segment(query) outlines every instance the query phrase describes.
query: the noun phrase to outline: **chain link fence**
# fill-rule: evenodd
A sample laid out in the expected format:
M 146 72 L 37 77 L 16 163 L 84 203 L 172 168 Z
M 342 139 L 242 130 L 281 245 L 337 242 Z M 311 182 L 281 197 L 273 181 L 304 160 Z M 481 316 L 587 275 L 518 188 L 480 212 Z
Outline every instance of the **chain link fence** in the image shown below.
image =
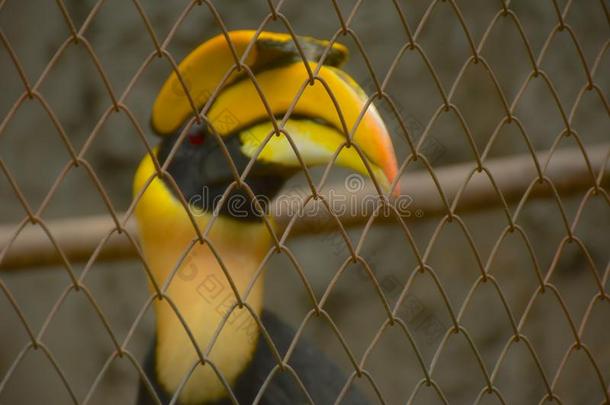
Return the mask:
M 214 35 L 245 28 L 314 36 L 347 45 L 352 53 L 346 69 L 357 79 L 386 121 L 396 147 L 404 206 L 384 206 L 383 201 L 355 212 L 336 210 L 328 191 L 340 189 L 344 208 L 360 204 L 376 192 L 370 183 L 329 167 L 300 176 L 286 187 L 308 215 L 279 211 L 272 247 L 261 266 L 268 274 L 265 304 L 298 330 L 292 341 L 309 338 L 347 372 L 345 387 L 356 386 L 375 403 L 610 403 L 609 199 L 610 135 L 610 15 L 605 0 L 577 1 L 323 1 L 173 2 L 64 1 L 50 2 L 0 1 L 0 80 L 3 94 L 0 98 L 0 242 L 0 404 L 35 403 L 132 403 L 143 373 L 142 362 L 153 334 L 152 303 L 158 299 L 172 301 L 165 284 L 148 291 L 145 285 L 151 276 L 141 252 L 131 217 L 141 195 L 131 200 L 131 182 L 138 160 L 159 141 L 148 129 L 152 102 L 163 80 L 195 46 Z M 221 314 L 242 310 L 234 291 L 213 291 Z M 184 251 L 207 241 L 208 227 Z M 280 353 L 278 367 L 290 363 L 290 354 Z M 261 320 L 249 313 L 246 323 L 256 326 Z M 212 348 L 200 348 L 205 360 Z M 156 174 L 166 176 L 167 163 Z

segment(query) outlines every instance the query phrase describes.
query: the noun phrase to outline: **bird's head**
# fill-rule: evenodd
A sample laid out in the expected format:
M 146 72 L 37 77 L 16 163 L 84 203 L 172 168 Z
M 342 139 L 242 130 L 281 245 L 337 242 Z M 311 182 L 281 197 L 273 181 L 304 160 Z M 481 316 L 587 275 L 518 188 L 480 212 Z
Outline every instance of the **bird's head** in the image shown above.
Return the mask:
M 167 219 L 168 210 L 185 211 L 175 193 L 180 192 L 186 202 L 198 212 L 211 213 L 223 194 L 232 186 L 226 197 L 240 197 L 245 204 L 236 212 L 231 212 L 235 207 L 228 201 L 221 206 L 220 214 L 248 220 L 261 219 L 255 205 L 250 203 L 253 196 L 271 199 L 278 193 L 286 179 L 305 167 L 335 164 L 372 177 L 382 190 L 387 192 L 397 173 L 396 161 L 390 137 L 381 117 L 360 87 L 350 76 L 339 68 L 348 55 L 344 45 L 298 36 L 298 47 L 290 35 L 264 32 L 258 35 L 253 31 L 232 31 L 226 36 L 220 35 L 204 43 L 185 58 L 178 67 L 179 75 L 173 72 L 163 86 L 154 104 L 152 118 L 153 128 L 163 139 L 154 152 L 161 166 L 170 158 L 167 171 L 174 180 L 155 178 L 157 172 L 151 156 L 146 156 L 137 172 L 134 190 L 136 195 L 147 187 L 136 213 L 144 211 L 148 219 L 152 213 L 160 222 Z M 245 186 L 239 187 L 236 180 L 245 173 Z M 242 69 L 236 68 L 235 57 L 241 59 Z M 192 112 L 203 109 L 203 114 L 197 117 Z M 310 80 L 312 71 L 317 79 Z

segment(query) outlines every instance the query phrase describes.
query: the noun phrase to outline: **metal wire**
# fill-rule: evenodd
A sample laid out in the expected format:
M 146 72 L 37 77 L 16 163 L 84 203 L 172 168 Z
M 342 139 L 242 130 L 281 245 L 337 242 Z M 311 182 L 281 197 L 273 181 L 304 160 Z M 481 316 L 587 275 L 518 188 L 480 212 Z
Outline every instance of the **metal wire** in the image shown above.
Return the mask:
M 0 277 L 0 288 L 19 318 L 29 339 L 0 381 L 0 395 L 29 351 L 39 350 L 47 357 L 74 403 L 88 403 L 112 362 L 119 357 L 128 359 L 151 391 L 156 396 L 139 362 L 127 347 L 144 315 L 155 300 L 166 300 L 181 321 L 198 353 L 199 360 L 184 377 L 182 387 L 200 362 L 211 366 L 235 403 L 235 398 L 225 378 L 208 356 L 232 313 L 245 308 L 260 328 L 277 364 L 259 391 L 258 401 L 276 372 L 287 370 L 308 397 L 307 390 L 289 364 L 291 349 L 282 357 L 258 316 L 247 302 L 249 292 L 270 259 L 276 254 L 286 255 L 307 291 L 312 306 L 301 322 L 290 347 L 297 345 L 310 318 L 318 317 L 328 324 L 354 368 L 336 402 L 341 400 L 355 379 L 365 379 L 382 403 L 386 402 L 374 376 L 367 370 L 369 357 L 388 328 L 398 328 L 418 360 L 422 377 L 411 393 L 407 403 L 412 403 L 422 389 L 431 388 L 441 402 L 449 402 L 436 378 L 439 359 L 451 339 L 463 338 L 480 368 L 482 377 L 477 404 L 489 395 L 506 404 L 505 396 L 495 384 L 497 376 L 513 345 L 524 343 L 546 388 L 541 401 L 562 402 L 555 389 L 570 357 L 577 351 L 583 351 L 598 382 L 591 385 L 610 404 L 608 384 L 596 358 L 581 338 L 594 309 L 610 302 L 606 287 L 610 273 L 610 263 L 603 269 L 597 268 L 584 243 L 574 231 L 589 201 L 596 196 L 610 206 L 610 196 L 601 183 L 610 158 L 609 150 L 599 171 L 594 172 L 581 137 L 571 124 L 585 93 L 593 93 L 610 116 L 610 106 L 596 80 L 600 63 L 610 47 L 609 40 L 599 49 L 594 64 L 589 67 L 572 27 L 565 21 L 573 1 L 560 8 L 555 0 L 549 1 L 556 15 L 556 22 L 539 53 L 535 55 L 518 16 L 507 2 L 498 1 L 497 12 L 490 21 L 479 43 L 475 43 L 459 7 L 454 0 L 432 1 L 415 29 L 409 26 L 401 2 L 392 0 L 400 19 L 405 41 L 384 77 L 377 77 L 357 32 L 350 26 L 363 1 L 357 1 L 349 13 L 343 13 L 336 0 L 329 5 L 337 15 L 339 27 L 330 39 L 329 47 L 343 37 L 351 37 L 370 75 L 374 88 L 353 128 L 347 127 L 330 87 L 318 74 L 319 67 L 312 71 L 281 120 L 274 117 L 254 74 L 244 62 L 248 51 L 240 59 L 232 48 L 235 64 L 225 77 L 233 71 L 242 71 L 254 85 L 267 109 L 273 127 L 252 158 L 253 162 L 272 136 L 286 136 L 299 160 L 301 156 L 284 127 L 299 98 L 309 85 L 319 81 L 326 88 L 337 109 L 346 139 L 343 148 L 353 147 L 363 156 L 359 146 L 352 142 L 353 135 L 368 106 L 375 101 L 385 101 L 393 112 L 410 152 L 399 168 L 403 175 L 411 165 L 421 164 L 433 180 L 444 206 L 444 214 L 423 251 L 418 248 L 406 221 L 375 184 L 382 202 L 370 215 L 359 240 L 352 243 L 339 216 L 331 208 L 330 200 L 320 191 L 325 185 L 339 150 L 316 185 L 307 168 L 303 166 L 309 193 L 302 200 L 303 208 L 318 202 L 327 212 L 328 220 L 334 222 L 349 252 L 321 298 L 317 299 L 307 275 L 296 256 L 286 244 L 298 218 L 292 218 L 278 234 L 266 220 L 273 244 L 242 297 L 233 286 L 236 301 L 228 307 L 209 347 L 199 347 L 182 316 L 166 291 L 183 262 L 195 246 L 207 243 L 214 253 L 215 248 L 208 236 L 230 191 L 239 186 L 254 196 L 247 182 L 251 164 L 239 174 L 227 150 L 221 148 L 234 173 L 234 181 L 227 189 L 210 222 L 204 229 L 199 229 L 185 200 L 181 201 L 198 235 L 189 245 L 162 286 L 156 283 L 137 243 L 137 238 L 127 224 L 143 192 L 138 195 L 125 213 L 117 213 L 106 190 L 85 156 L 106 121 L 114 114 L 123 114 L 154 161 L 157 176 L 178 189 L 167 169 L 174 152 L 162 166 L 152 154 L 152 147 L 147 140 L 143 128 L 124 101 L 155 59 L 164 59 L 178 75 L 192 102 L 194 121 L 208 121 L 207 113 L 222 87 L 221 82 L 201 111 L 197 111 L 169 47 L 179 27 L 196 7 L 206 7 L 228 40 L 227 26 L 210 0 L 191 1 L 184 9 L 166 37 L 160 40 L 139 0 L 133 2 L 154 48 L 144 59 L 136 73 L 120 93 L 114 88 L 94 49 L 84 34 L 102 7 L 104 0 L 98 1 L 79 28 L 62 0 L 56 2 L 69 33 L 36 81 L 32 84 L 8 38 L 0 30 L 0 40 L 7 51 L 24 87 L 23 92 L 0 123 L 0 137 L 21 107 L 30 102 L 38 103 L 46 112 L 70 158 L 38 208 L 29 204 L 10 169 L 0 159 L 0 167 L 26 214 L 13 231 L 0 256 L 0 263 L 21 232 L 30 224 L 40 226 L 60 257 L 70 281 L 38 330 L 33 329 L 5 282 Z M 70 294 L 83 294 L 101 321 L 115 348 L 84 398 L 77 397 L 62 368 L 44 342 L 49 326 Z M 115 226 L 100 240 L 79 276 L 43 217 L 49 203 L 68 174 L 78 168 L 83 169 L 94 184 Z M 82 47 L 96 68 L 111 101 L 80 149 L 74 146 L 52 108 L 39 89 L 69 47 Z M 114 234 L 124 235 L 133 246 L 155 291 L 142 307 L 124 340 L 119 337 L 85 282 L 102 249 Z M 325 308 L 326 301 L 343 272 L 351 263 L 361 263 L 384 308 L 387 317 L 361 357 L 357 356 Z M 362 245 L 384 205 L 388 205 L 393 222 L 402 229 L 417 262 L 395 303 L 391 305 L 369 263 L 361 254 Z M 403 57 L 407 53 L 415 53 L 425 65 L 442 101 L 426 125 L 420 138 L 416 141 L 398 110 L 396 101 L 385 89 Z M 445 114 L 451 114 L 457 119 L 477 165 L 465 178 L 454 197 L 449 199 L 427 157 L 421 151 L 434 125 Z M 488 166 L 488 155 L 502 128 L 514 123 L 519 129 L 537 171 L 516 209 L 511 211 Z M 426 364 L 408 323 L 399 312 L 416 278 L 424 274 L 431 276 L 451 319 L 430 363 Z M 479 274 L 459 308 L 452 305 L 435 269 L 428 264 L 431 252 L 441 232 L 450 223 L 456 223 L 467 240 L 478 265 Z M 505 112 L 483 150 L 479 150 L 459 107 L 451 101 L 470 64 L 483 65 Z M 445 88 L 419 39 L 434 9 L 447 6 L 465 34 L 470 52 L 449 89 Z M 506 225 L 487 259 L 482 256 L 465 222 L 456 211 L 465 189 L 479 172 L 487 177 L 506 216 Z M 478 347 L 462 320 L 477 290 L 484 284 L 492 284 L 513 331 L 492 368 L 488 368 Z M 573 342 L 552 374 L 544 371 L 535 348 L 522 330 L 532 307 L 542 294 L 550 294 L 569 324 Z M 565 232 L 548 269 L 541 268 L 527 233 L 518 223 L 524 205 L 537 185 L 547 184 L 562 216 Z M 524 243 L 534 269 L 537 285 L 523 314 L 518 318 L 509 305 L 501 284 L 489 271 L 501 244 L 510 235 L 517 235 Z M 503 92 L 490 65 L 482 54 L 490 34 L 501 21 L 516 27 L 528 58 L 531 70 L 512 100 Z M 543 82 L 564 123 L 544 161 L 539 161 L 529 135 L 515 112 L 524 93 L 533 81 Z M 552 179 L 547 176 L 547 167 L 561 143 L 567 137 L 577 144 L 588 167 L 589 186 L 573 218 L 569 217 Z M 580 321 L 572 316 L 561 293 L 551 280 L 562 252 L 569 244 L 577 246 L 588 262 L 588 269 L 597 289 Z M 586 78 L 572 106 L 563 106 L 551 79 L 541 67 L 551 43 L 559 32 L 568 32 Z M 295 31 L 282 11 L 284 0 L 267 2 L 268 12 L 257 29 L 257 35 L 273 22 L 282 24 L 298 45 Z M 600 8 L 610 26 L 607 4 L 601 0 Z M 181 133 L 173 151 L 186 137 L 190 123 Z M 221 256 L 217 255 L 225 276 L 232 283 Z

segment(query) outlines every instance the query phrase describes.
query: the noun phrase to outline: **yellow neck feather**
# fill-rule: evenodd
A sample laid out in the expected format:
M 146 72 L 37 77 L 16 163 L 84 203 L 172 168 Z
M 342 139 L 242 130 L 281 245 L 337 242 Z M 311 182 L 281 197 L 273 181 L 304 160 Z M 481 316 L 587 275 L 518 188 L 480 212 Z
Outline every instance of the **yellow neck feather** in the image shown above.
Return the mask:
M 188 253 L 169 284 L 166 294 L 175 305 L 175 309 L 165 300 L 154 301 L 157 326 L 156 368 L 158 381 L 170 393 L 175 392 L 185 377 L 197 363 L 198 355 L 186 330 L 175 311 L 179 312 L 201 351 L 205 355 L 224 318 L 236 301 L 235 296 L 217 258 L 207 244 L 197 244 Z M 166 188 L 161 180 L 155 179 L 146 190 L 135 211 L 145 257 L 158 285 L 164 284 L 197 235 L 184 209 Z M 231 219 L 219 217 L 211 228 L 208 238 L 221 259 L 242 298 L 271 244 L 269 232 L 263 223 L 241 223 Z M 253 354 L 258 336 L 258 327 L 247 309 L 236 308 L 231 314 L 209 352 L 209 358 L 231 385 L 247 365 Z M 210 365 L 197 367 L 179 395 L 182 403 L 198 403 L 217 399 L 228 394 Z M 263 281 L 261 276 L 252 288 L 246 301 L 257 314 L 261 314 L 263 301 Z M 137 171 L 134 192 L 138 192 L 153 171 L 150 158 L 146 157 Z M 209 213 L 195 217 L 202 230 L 210 219 Z

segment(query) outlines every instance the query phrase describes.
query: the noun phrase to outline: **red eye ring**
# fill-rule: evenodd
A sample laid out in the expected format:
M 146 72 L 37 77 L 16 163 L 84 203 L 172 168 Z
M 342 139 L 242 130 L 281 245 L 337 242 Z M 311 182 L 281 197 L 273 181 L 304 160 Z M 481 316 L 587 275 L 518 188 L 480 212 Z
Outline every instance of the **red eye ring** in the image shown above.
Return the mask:
M 193 134 L 189 134 L 189 140 L 190 144 L 195 145 L 200 145 L 204 143 L 205 137 L 200 133 L 195 133 Z
M 205 138 L 204 134 L 200 125 L 194 124 L 190 129 L 188 135 L 189 143 L 192 145 L 200 145 L 204 143 L 205 139 Z

